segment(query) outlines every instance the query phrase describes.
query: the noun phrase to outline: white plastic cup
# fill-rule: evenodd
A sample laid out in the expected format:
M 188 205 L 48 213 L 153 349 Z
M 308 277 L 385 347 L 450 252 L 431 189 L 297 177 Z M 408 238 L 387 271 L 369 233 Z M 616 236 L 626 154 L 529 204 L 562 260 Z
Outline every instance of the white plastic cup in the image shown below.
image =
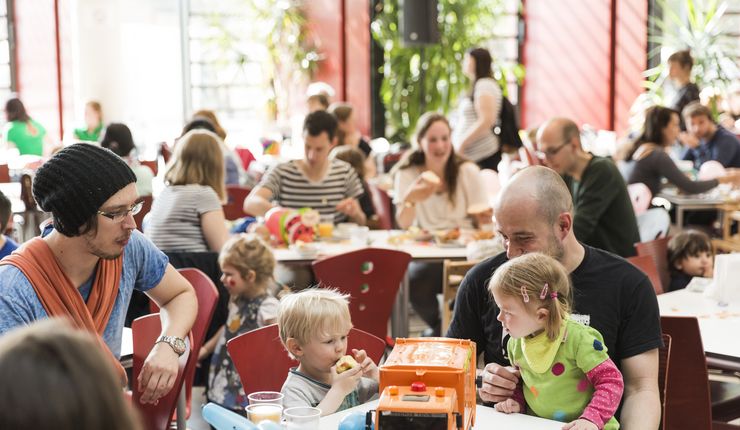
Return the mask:
M 257 424 L 263 421 L 269 421 L 280 424 L 283 408 L 280 404 L 266 404 L 250 404 L 245 408 L 248 418 L 252 423 Z
M 313 407 L 292 407 L 284 410 L 284 416 L 286 428 L 288 430 L 319 430 L 321 411 L 320 409 Z
M 352 229 L 350 234 L 351 236 L 351 243 L 355 245 L 366 246 L 368 245 L 369 235 L 369 227 L 365 226 L 357 226 Z

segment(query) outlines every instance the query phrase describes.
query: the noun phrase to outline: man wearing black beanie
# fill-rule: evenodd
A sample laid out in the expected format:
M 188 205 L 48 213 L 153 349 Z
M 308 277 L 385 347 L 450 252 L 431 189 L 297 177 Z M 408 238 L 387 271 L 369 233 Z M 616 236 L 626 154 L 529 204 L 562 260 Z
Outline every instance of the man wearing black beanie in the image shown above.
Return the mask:
M 161 308 L 162 334 L 146 360 L 134 388 L 142 392 L 141 402 L 154 404 L 173 387 L 178 370 L 178 359 L 185 349 L 184 340 L 193 324 L 197 310 L 197 300 L 192 287 L 168 262 L 167 257 L 137 230 L 133 215 L 141 210 L 135 185 L 136 177 L 123 160 L 109 150 L 88 144 L 74 144 L 61 150 L 37 170 L 33 186 L 33 195 L 39 207 L 52 215 L 52 224 L 46 227 L 42 235 L 25 243 L 15 252 L 0 262 L 0 334 L 19 326 L 51 316 L 68 317 L 75 326 L 98 334 L 117 363 L 120 353 L 124 318 L 134 288 L 144 292 Z

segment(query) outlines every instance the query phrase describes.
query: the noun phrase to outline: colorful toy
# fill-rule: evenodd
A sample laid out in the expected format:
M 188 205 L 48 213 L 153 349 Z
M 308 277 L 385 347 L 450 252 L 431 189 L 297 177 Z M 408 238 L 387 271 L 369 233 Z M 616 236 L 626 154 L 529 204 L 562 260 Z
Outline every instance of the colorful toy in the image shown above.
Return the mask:
M 385 363 L 380 368 L 380 398 L 377 410 L 368 412 L 370 414 L 375 413 L 375 429 L 382 430 L 416 428 L 452 430 L 457 429 L 469 430 L 474 425 L 476 406 L 476 386 L 475 381 L 476 359 L 476 346 L 474 342 L 467 340 L 440 338 L 416 338 L 414 339 L 397 339 L 395 347 Z
M 280 144 L 277 140 L 266 138 L 262 138 L 261 143 L 263 150 L 263 155 L 280 155 Z
M 269 210 L 265 215 L 265 225 L 271 234 L 279 244 L 292 244 L 298 241 L 307 242 L 312 242 L 314 239 L 319 218 L 319 213 L 309 208 L 296 209 L 292 209 L 280 207 L 276 207 Z

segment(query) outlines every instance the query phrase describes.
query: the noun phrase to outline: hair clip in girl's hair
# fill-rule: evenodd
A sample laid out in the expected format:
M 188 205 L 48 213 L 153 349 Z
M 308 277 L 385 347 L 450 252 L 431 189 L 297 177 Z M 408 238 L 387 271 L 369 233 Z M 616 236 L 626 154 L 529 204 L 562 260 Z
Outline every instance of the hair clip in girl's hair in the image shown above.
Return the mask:
M 529 302 L 529 296 L 526 289 L 526 286 L 522 285 L 520 288 L 523 299 L 524 302 L 527 303 Z
M 540 293 L 540 300 L 544 300 L 547 296 L 547 295 L 549 288 L 549 284 L 547 283 L 545 283 Z

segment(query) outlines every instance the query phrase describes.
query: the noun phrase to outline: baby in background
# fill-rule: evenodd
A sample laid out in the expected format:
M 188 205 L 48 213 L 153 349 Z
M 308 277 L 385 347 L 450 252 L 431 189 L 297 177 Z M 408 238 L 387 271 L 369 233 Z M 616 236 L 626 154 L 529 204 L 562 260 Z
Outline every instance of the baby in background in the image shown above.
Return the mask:
M 710 238 L 703 232 L 696 230 L 686 230 L 671 238 L 668 244 L 668 264 L 671 276 L 669 291 L 673 291 L 685 288 L 693 277 L 700 277 L 713 278 L 713 272 L 714 252 Z
M 365 403 L 378 394 L 379 371 L 375 363 L 369 358 L 364 350 L 352 350 L 352 354 L 358 365 L 344 371 L 338 363 L 347 353 L 347 338 L 352 325 L 348 305 L 348 296 L 331 289 L 310 288 L 283 297 L 280 302 L 278 317 L 278 322 L 281 341 L 290 355 L 301 363 L 297 368 L 291 369 L 281 391 L 284 395 L 283 404 L 285 408 L 300 406 L 318 407 L 322 411 L 322 415 L 327 415 Z
M 276 261 L 269 248 L 255 235 L 242 234 L 234 237 L 225 243 L 219 256 L 219 262 L 223 274 L 221 279 L 230 296 L 227 320 L 225 325 L 209 340 L 201 348 L 199 359 L 203 358 L 212 352 L 207 393 L 208 400 L 219 404 L 242 415 L 248 400 L 242 386 L 241 380 L 226 347 L 226 343 L 231 339 L 241 334 L 276 322 L 279 302 L 267 292 L 271 284 Z
M 561 428 L 574 430 L 619 429 L 619 424 L 613 416 L 620 403 L 624 386 L 621 374 L 608 355 L 601 335 L 597 330 L 569 319 L 571 291 L 569 276 L 561 264 L 554 259 L 541 253 L 530 253 L 509 261 L 497 270 L 490 281 L 489 288 L 499 310 L 498 319 L 511 336 L 507 345 L 508 359 L 520 372 L 522 382 L 516 388 L 512 397 L 495 405 L 497 411 L 507 413 L 530 412 L 537 416 L 569 423 Z

